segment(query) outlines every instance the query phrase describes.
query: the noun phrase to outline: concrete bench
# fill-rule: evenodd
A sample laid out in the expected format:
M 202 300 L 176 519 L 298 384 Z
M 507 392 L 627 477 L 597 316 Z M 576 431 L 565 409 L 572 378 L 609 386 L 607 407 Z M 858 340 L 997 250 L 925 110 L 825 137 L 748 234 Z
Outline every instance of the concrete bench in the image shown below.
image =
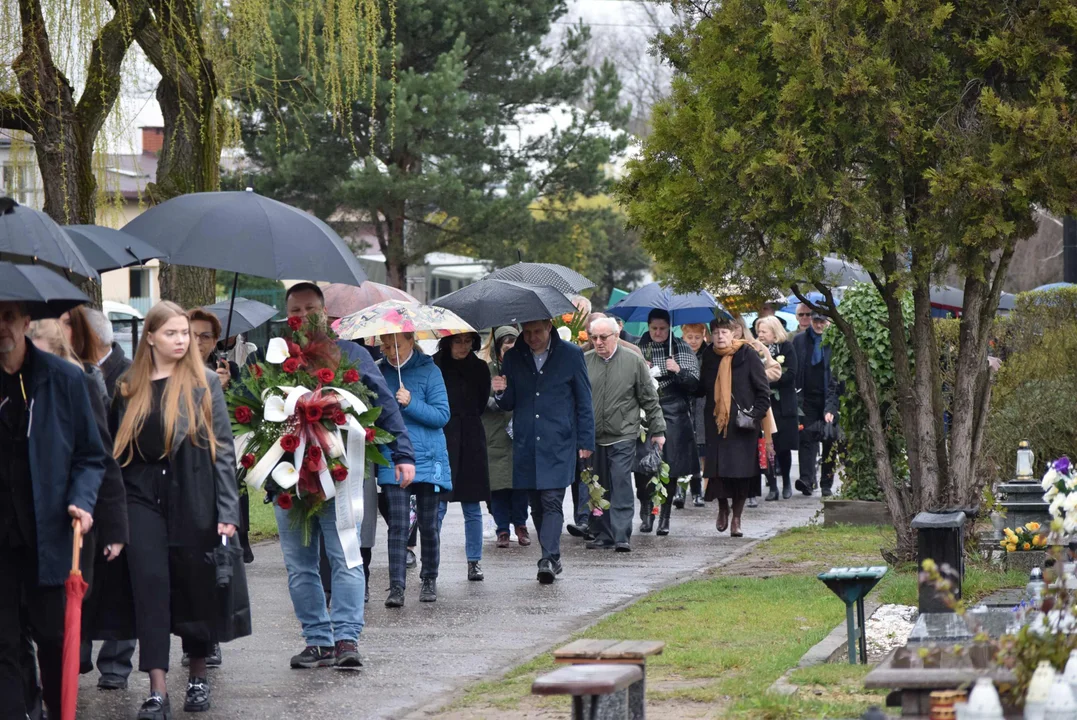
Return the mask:
M 628 720 L 631 716 L 629 706 L 629 687 L 642 680 L 642 672 L 638 665 L 614 664 L 592 664 L 563 667 L 538 678 L 532 683 L 532 693 L 538 695 L 570 695 L 573 699 L 573 720 Z
M 648 657 L 661 654 L 666 644 L 661 641 L 628 641 L 580 639 L 553 652 L 555 662 L 562 664 L 586 666 L 595 664 L 610 665 L 635 665 L 640 669 L 641 675 L 638 681 L 634 682 L 629 691 L 630 720 L 645 720 L 646 665 Z

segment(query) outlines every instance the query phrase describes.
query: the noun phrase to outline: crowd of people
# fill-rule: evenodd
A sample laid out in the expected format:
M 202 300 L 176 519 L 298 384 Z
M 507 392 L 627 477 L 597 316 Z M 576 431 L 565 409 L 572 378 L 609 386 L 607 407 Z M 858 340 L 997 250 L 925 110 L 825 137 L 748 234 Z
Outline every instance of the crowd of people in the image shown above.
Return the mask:
M 745 507 L 754 506 L 766 477 L 769 502 L 814 492 L 821 444 L 823 495 L 832 492 L 836 416 L 841 388 L 830 374 L 830 351 L 821 341 L 827 320 L 801 305 L 794 334 L 766 307 L 750 331 L 739 319 L 674 327 L 664 309 L 651 311 L 643 338 L 630 337 L 616 317 L 588 314 L 585 347 L 561 338 L 549 319 L 443 338 L 429 357 L 411 332 L 382 336 L 376 344 L 337 340 L 380 406 L 377 426 L 395 438 L 383 449 L 390 463 L 367 475 L 360 538 L 363 566 L 349 568 L 338 532 L 332 498 L 306 537 L 278 503 L 274 508 L 291 599 L 305 647 L 289 661 L 293 668 L 357 667 L 379 513 L 387 525 L 388 609 L 405 606 L 408 568 L 419 566 L 419 602 L 436 602 L 443 520 L 454 505 L 463 515 L 468 581 L 481 582 L 485 515 L 492 516 L 497 549 L 530 546 L 529 515 L 540 547 L 536 580 L 549 585 L 561 574 L 565 495 L 571 493 L 573 512 L 566 529 L 592 549 L 631 553 L 637 500 L 641 533 L 671 534 L 674 509 L 717 501 L 716 530 L 742 537 Z M 77 307 L 58 320 L 34 320 L 19 303 L 0 303 L 0 551 L 0 628 L 0 720 L 59 715 L 65 581 L 74 523 L 84 536 L 83 572 L 91 588 L 83 609 L 82 672 L 93 670 L 91 641 L 102 640 L 96 660 L 101 689 L 126 688 L 136 647 L 150 686 L 138 720 L 171 718 L 167 687 L 171 634 L 180 637 L 189 678 L 182 708 L 193 713 L 212 706 L 207 668 L 223 663 L 220 643 L 252 632 L 244 582 L 222 614 L 213 567 L 205 558 L 223 544 L 251 563 L 248 492 L 236 482 L 236 450 L 225 395 L 262 356 L 241 338 L 222 338 L 221 322 L 208 311 L 162 302 L 150 309 L 131 359 L 113 339 L 111 324 L 98 310 Z M 319 286 L 301 282 L 287 291 L 287 315 L 330 322 Z M 593 504 L 592 481 L 600 485 L 607 510 Z M 662 471 L 640 460 L 649 453 L 661 455 Z M 792 451 L 799 452 L 800 475 L 792 478 Z

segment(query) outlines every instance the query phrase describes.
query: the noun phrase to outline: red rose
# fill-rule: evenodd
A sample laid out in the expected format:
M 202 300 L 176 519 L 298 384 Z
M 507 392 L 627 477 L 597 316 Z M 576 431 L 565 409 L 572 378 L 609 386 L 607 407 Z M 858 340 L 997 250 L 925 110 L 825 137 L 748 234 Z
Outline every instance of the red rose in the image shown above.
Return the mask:
M 339 409 L 338 409 L 333 412 L 332 419 L 333 423 L 339 426 L 347 425 L 348 419 L 346 413 Z
M 344 373 L 343 378 L 343 382 L 347 384 L 352 384 L 356 383 L 360 381 L 360 376 L 357 370 L 353 369 L 349 369 Z
M 366 441 L 369 442 L 373 442 L 375 438 L 376 434 L 376 430 L 372 427 L 368 427 L 365 431 Z
M 304 414 L 307 421 L 311 423 L 317 422 L 322 419 L 323 413 L 321 407 L 314 405 L 307 405 L 304 410 Z
M 263 378 L 263 368 L 257 364 L 252 366 L 252 371 L 255 377 L 259 378 Z
M 292 374 L 296 372 L 299 368 L 299 363 L 297 359 L 293 357 L 289 357 L 291 358 L 286 359 L 282 365 L 282 369 L 287 373 Z
M 323 454 L 320 446 L 316 445 L 312 445 L 307 449 L 306 454 L 308 460 L 316 462 L 321 460 Z
M 247 453 L 241 457 L 241 464 L 244 468 L 249 469 L 255 465 L 256 459 L 255 455 L 251 453 Z
M 331 383 L 335 378 L 335 374 L 333 370 L 327 368 L 323 368 L 316 371 L 315 375 L 319 381 L 325 384 Z
M 277 496 L 276 504 L 283 510 L 287 511 L 291 509 L 293 505 L 293 499 L 291 493 L 284 492 Z
M 293 434 L 286 434 L 281 437 L 281 445 L 283 450 L 287 452 L 293 452 L 299 447 L 299 438 Z
M 292 316 L 287 319 L 287 323 L 290 329 L 294 331 L 298 331 L 303 325 L 305 321 L 304 318 L 300 317 Z
M 346 478 L 348 474 L 348 469 L 342 465 L 338 465 L 330 470 L 330 475 L 335 482 L 343 482 Z
M 301 353 L 301 348 L 298 344 L 289 341 L 287 344 L 288 345 L 289 355 L 293 357 L 298 357 Z
M 250 407 L 243 405 L 245 406 L 240 406 L 235 409 L 235 418 L 238 423 L 245 425 L 250 423 L 253 418 L 253 413 Z

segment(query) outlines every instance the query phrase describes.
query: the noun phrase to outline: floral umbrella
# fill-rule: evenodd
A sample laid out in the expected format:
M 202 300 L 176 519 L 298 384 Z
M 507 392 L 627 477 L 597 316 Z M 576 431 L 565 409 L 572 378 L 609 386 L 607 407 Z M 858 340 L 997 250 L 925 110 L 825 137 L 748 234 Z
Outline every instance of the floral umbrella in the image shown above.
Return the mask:
M 339 337 L 346 339 L 354 339 L 409 332 L 414 333 L 417 339 L 438 339 L 456 334 L 476 332 L 474 328 L 454 313 L 444 308 L 394 300 L 388 300 L 366 308 L 341 319 L 336 331 Z

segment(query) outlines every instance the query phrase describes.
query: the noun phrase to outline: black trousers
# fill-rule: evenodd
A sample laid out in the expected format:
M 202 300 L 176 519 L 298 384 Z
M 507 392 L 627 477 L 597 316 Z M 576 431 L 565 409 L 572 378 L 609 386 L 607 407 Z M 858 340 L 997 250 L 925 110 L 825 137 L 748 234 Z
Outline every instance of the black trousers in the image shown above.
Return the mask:
M 810 488 L 814 486 L 816 475 L 818 451 L 820 440 L 812 433 L 806 431 L 800 433 L 799 457 L 800 473 L 800 481 Z M 834 476 L 834 454 L 833 442 L 827 441 L 822 441 L 822 459 L 821 474 L 819 482 L 821 488 L 828 489 L 832 488 Z M 813 424 L 824 420 L 825 409 L 823 400 L 809 397 L 805 397 L 803 405 L 803 414 L 802 423 L 806 429 Z
M 168 671 L 169 667 L 171 624 L 171 590 L 169 566 L 169 547 L 166 520 L 162 512 L 139 503 L 129 503 L 128 510 L 130 536 L 137 540 L 126 547 L 133 594 L 136 632 L 139 648 L 139 670 L 145 672 L 157 669 Z M 182 650 L 193 658 L 207 658 L 212 648 L 212 643 L 182 638 Z
M 605 498 L 611 505 L 601 516 L 591 518 L 590 526 L 597 540 L 608 542 L 628 543 L 631 537 L 634 505 L 632 471 L 635 458 L 635 442 L 630 440 L 607 446 L 598 446 L 594 454 L 596 471 L 600 483 L 605 490 Z
M 13 548 L 5 545 L 0 548 L 0 720 L 25 720 L 28 711 L 27 700 L 32 702 L 37 690 L 37 679 L 33 664 L 34 653 L 28 642 L 31 637 L 36 644 L 43 699 L 51 717 L 60 718 L 60 702 L 65 592 L 63 586 L 42 588 L 37 585 L 37 561 L 33 550 L 24 546 Z
M 777 487 L 777 473 L 774 471 L 777 469 L 785 481 L 791 485 L 792 481 L 791 473 L 792 461 L 792 454 L 790 450 L 776 452 L 775 457 L 778 466 L 776 469 L 772 464 L 768 466 L 765 473 L 768 481 L 768 487 L 774 491 Z
M 556 562 L 560 560 L 560 540 L 564 523 L 563 507 L 565 488 L 529 491 L 529 500 L 532 512 L 532 518 L 537 530 L 542 551 L 542 559 L 548 559 Z

